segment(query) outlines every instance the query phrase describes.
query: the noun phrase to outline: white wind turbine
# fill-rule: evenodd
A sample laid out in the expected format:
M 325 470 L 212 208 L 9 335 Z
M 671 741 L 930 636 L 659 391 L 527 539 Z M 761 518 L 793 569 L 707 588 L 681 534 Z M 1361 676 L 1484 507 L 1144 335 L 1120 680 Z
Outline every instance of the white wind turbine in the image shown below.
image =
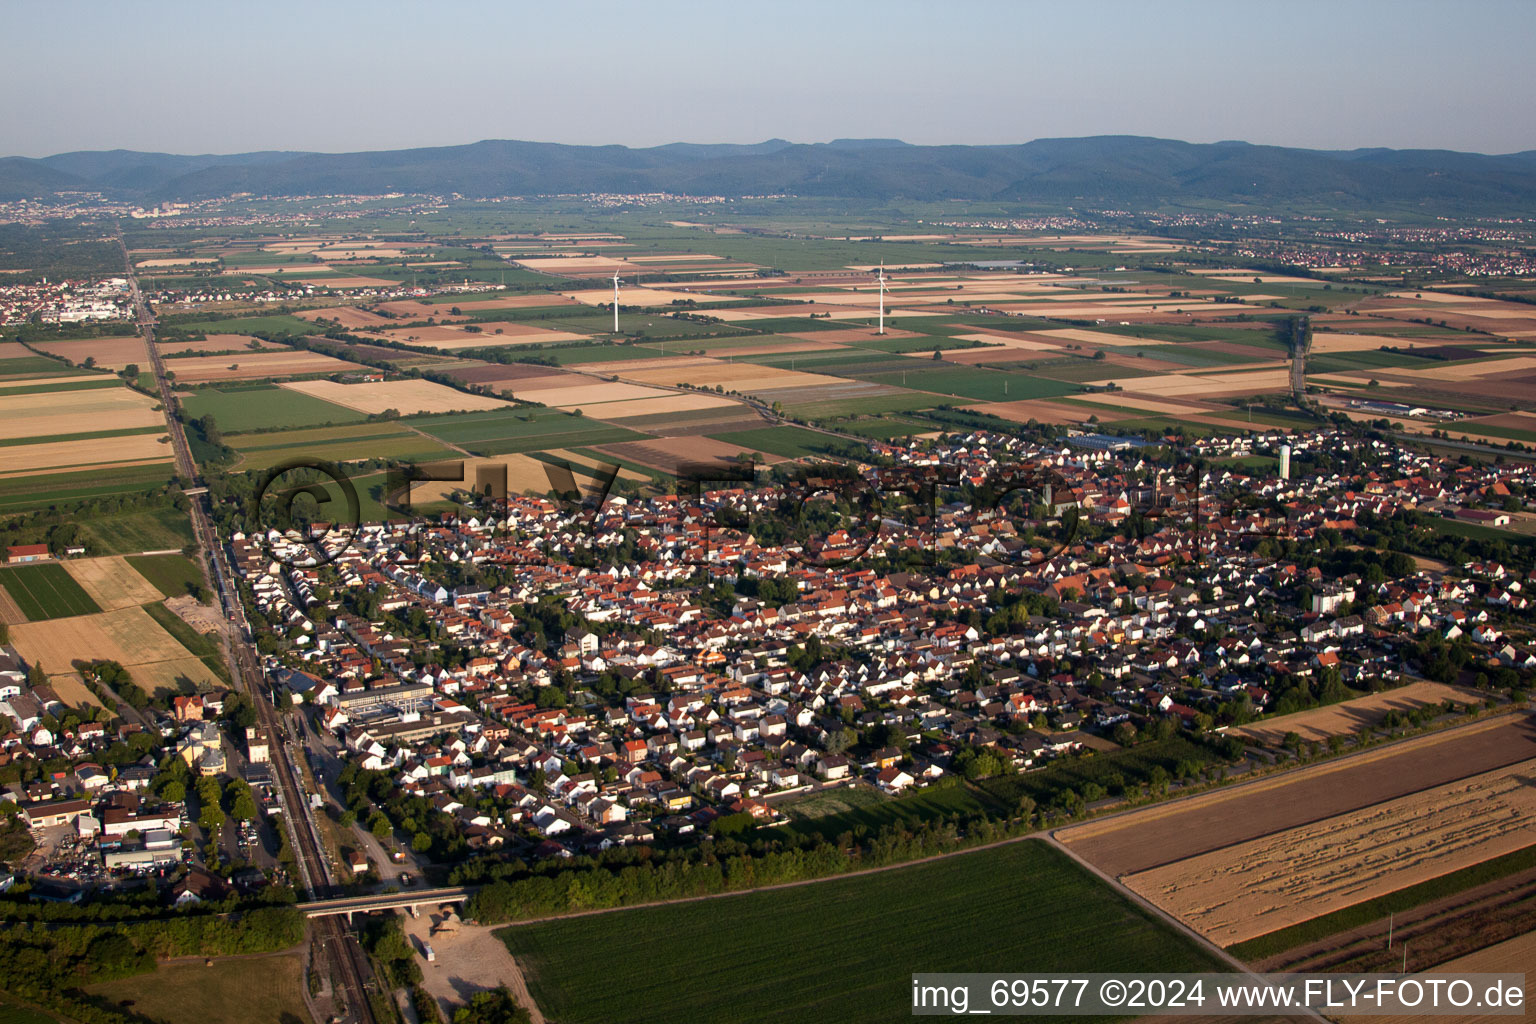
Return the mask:
M 614 290 L 614 298 L 613 305 L 614 321 L 613 334 L 619 334 L 619 288 L 620 278 L 618 272 L 616 271 L 613 278 Z
M 877 280 L 879 289 L 879 324 L 877 332 L 880 335 L 884 335 L 884 297 L 886 293 L 886 278 L 883 272 L 883 261 L 882 259 Z

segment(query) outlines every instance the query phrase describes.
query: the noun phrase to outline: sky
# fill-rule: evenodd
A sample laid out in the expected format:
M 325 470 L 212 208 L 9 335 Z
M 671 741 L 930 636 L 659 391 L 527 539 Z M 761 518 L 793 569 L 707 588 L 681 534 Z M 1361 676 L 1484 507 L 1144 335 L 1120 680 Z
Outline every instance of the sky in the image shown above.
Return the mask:
M 1007 144 L 1049 137 L 1132 134 L 1205 142 L 1228 140 L 1316 148 L 1441 148 L 1493 153 L 1536 149 L 1536 2 L 1387 0 L 1069 2 L 1021 0 L 774 0 L 770 3 L 589 0 L 566 2 L 505 0 L 196 2 L 5 0 L 0 23 L 11 43 L 0 66 L 0 156 L 118 148 L 181 153 L 232 153 L 271 149 L 337 152 L 462 144 L 488 138 L 622 145 L 893 137 L 917 144 Z

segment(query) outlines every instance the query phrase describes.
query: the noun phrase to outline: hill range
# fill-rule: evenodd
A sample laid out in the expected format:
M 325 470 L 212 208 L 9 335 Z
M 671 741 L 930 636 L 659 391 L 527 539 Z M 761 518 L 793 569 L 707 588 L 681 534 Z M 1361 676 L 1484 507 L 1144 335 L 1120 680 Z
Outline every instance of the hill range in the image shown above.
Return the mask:
M 823 144 L 796 144 L 777 139 L 753 145 L 580 146 L 520 141 L 484 141 L 462 146 L 351 153 L 264 152 L 219 156 L 185 156 L 120 150 L 67 153 L 44 158 L 0 157 L 0 200 L 38 198 L 69 191 L 101 191 L 119 198 L 153 201 L 210 199 L 237 193 L 282 196 L 405 192 L 480 197 L 599 192 L 743 196 L 776 195 L 879 200 L 1154 203 L 1195 201 L 1310 204 L 1351 208 L 1404 204 L 1462 212 L 1509 212 L 1536 209 L 1536 151 L 1491 156 L 1442 150 L 1308 150 L 1234 142 L 1203 144 L 1130 136 L 1105 136 L 990 146 L 916 146 L 896 140 L 840 140 Z

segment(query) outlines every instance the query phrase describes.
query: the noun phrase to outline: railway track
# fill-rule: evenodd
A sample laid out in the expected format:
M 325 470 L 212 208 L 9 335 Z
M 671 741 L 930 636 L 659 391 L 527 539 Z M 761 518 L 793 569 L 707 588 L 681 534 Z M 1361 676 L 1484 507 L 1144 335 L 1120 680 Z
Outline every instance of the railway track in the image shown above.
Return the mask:
M 251 649 L 252 632 L 212 523 L 207 493 L 193 495 L 190 517 L 206 575 L 213 581 L 224 613 L 222 633 L 227 657 L 237 687 L 250 698 L 268 738 L 278 798 L 300 876 L 299 883 L 312 899 L 333 895 L 336 886 L 298 773 L 294 769 L 286 734 L 262 683 L 264 675 Z M 365 953 L 339 918 L 329 917 L 314 920 L 312 934 L 320 951 L 317 961 L 345 992 L 346 1013 L 342 1019 L 350 1024 L 378 1024 L 368 994 L 374 975 Z M 166 375 L 164 363 L 154 344 L 155 319 L 145 300 L 120 230 L 115 233 L 132 293 L 137 325 L 145 340 L 171 438 L 177 472 L 192 491 L 202 484 L 178 413 L 179 405 Z

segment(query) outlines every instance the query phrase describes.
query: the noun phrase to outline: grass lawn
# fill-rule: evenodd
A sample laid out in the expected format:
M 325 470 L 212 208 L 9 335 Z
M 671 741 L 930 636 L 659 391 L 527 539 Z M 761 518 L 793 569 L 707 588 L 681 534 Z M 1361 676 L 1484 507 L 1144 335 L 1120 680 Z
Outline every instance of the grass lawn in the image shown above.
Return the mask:
M 79 524 L 91 555 L 118 554 L 134 554 L 147 551 L 179 550 L 194 541 L 189 514 L 168 506 L 80 520 Z
M 167 1024 L 303 1024 L 310 1019 L 303 997 L 303 974 L 300 956 L 295 952 L 275 955 L 215 959 L 210 967 L 203 962 L 162 964 L 152 972 L 89 986 L 87 991 L 117 1005 L 128 1005 L 135 1014 Z
M 191 560 L 179 554 L 171 555 L 130 556 L 127 560 L 131 566 L 159 590 L 166 598 L 187 596 L 193 585 L 206 586 L 200 567 Z
M 0 584 L 11 596 L 30 622 L 95 613 L 102 611 L 59 563 L 17 566 L 0 570 Z
M 1044 842 L 1032 840 L 876 874 L 779 890 L 506 928 L 498 933 L 522 966 L 536 1002 L 549 1018 L 565 1024 L 707 1021 L 723 1024 L 793 1021 L 883 1024 L 910 1016 L 910 977 L 913 972 L 1190 971 L 1219 969 L 1198 947 L 1120 897 Z M 617 936 L 641 939 L 642 955 L 594 957 L 593 950 L 608 948 Z
M 181 397 L 181 405 L 190 419 L 212 414 L 225 435 L 257 430 L 357 423 L 365 421 L 368 415 L 299 392 L 273 386 L 230 389 L 201 388 Z

